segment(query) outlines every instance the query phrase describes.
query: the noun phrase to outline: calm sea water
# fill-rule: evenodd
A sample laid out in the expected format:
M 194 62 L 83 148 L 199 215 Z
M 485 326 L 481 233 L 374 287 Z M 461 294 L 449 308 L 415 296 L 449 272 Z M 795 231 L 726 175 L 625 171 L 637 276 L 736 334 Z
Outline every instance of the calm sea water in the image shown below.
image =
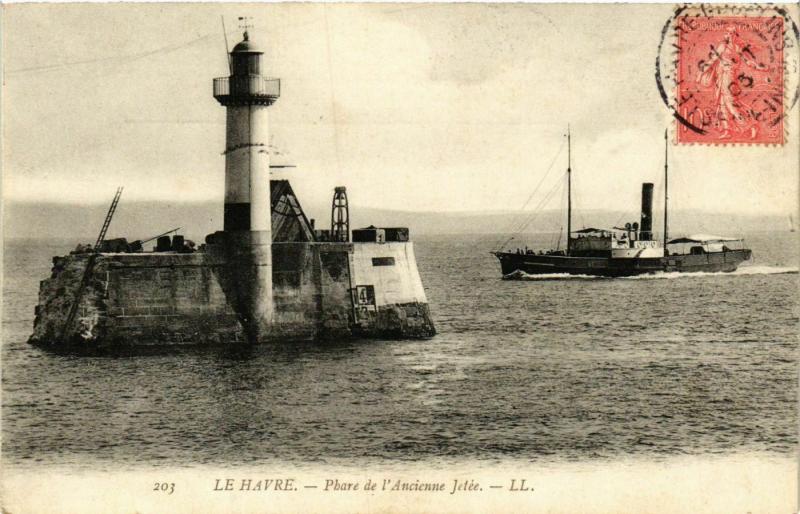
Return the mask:
M 75 243 L 10 242 L 5 245 L 2 446 L 5 463 L 17 466 L 44 464 L 74 466 L 131 465 L 252 464 L 281 461 L 334 463 L 359 458 L 366 462 L 457 459 L 545 461 L 759 451 L 787 454 L 796 449 L 798 360 L 798 250 L 790 233 L 749 235 L 756 261 L 734 274 L 668 275 L 629 279 L 500 280 L 499 266 L 489 252 L 500 237 L 470 236 L 417 237 L 418 262 L 439 334 L 429 341 L 350 341 L 328 344 L 284 344 L 240 350 L 218 348 L 158 349 L 132 355 L 81 356 L 52 354 L 25 344 L 31 330 L 39 280 L 49 277 L 51 255 L 66 253 Z M 552 238 L 531 236 L 526 242 L 534 246 Z

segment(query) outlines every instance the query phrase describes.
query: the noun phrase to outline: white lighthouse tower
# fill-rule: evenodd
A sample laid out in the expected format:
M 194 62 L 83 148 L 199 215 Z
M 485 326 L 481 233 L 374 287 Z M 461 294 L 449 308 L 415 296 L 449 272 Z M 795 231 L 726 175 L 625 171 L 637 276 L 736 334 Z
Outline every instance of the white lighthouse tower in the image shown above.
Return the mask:
M 270 169 L 268 108 L 280 97 L 280 80 L 262 76 L 262 53 L 244 31 L 243 39 L 230 52 L 230 76 L 213 79 L 213 95 L 226 109 L 225 187 L 224 228 L 231 251 L 237 262 L 236 280 L 239 290 L 239 301 L 246 324 L 254 338 L 262 339 L 269 331 L 273 315 L 272 283 Z

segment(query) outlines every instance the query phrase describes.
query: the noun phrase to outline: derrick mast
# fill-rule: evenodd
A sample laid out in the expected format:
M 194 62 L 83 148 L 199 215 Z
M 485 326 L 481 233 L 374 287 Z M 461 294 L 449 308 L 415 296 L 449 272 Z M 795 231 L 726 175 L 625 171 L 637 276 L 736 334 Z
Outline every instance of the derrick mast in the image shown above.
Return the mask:
M 349 223 L 349 210 L 346 189 L 344 186 L 337 186 L 334 191 L 334 196 L 332 202 L 331 227 L 331 239 L 335 242 L 349 242 L 350 238 Z

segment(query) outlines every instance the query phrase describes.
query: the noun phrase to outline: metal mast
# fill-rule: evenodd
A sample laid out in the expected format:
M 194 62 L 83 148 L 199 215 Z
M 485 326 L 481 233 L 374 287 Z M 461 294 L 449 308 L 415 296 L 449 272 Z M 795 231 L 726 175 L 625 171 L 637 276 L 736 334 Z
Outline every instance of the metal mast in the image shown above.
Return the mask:
M 568 160 L 567 179 L 568 185 L 567 232 L 567 240 L 566 255 L 570 255 L 571 245 L 571 174 L 571 137 L 569 125 L 568 126 Z
M 663 241 L 663 246 L 664 256 L 668 257 L 669 253 L 667 248 L 668 230 L 668 139 L 667 130 L 665 130 L 664 136 L 665 142 L 665 146 L 664 185 L 665 189 L 664 196 L 664 218 Z
M 228 63 L 230 73 L 233 74 L 232 63 L 231 57 L 229 51 L 229 47 L 227 38 L 227 34 L 224 21 L 224 17 L 225 16 L 221 15 L 221 20 L 225 45 L 226 55 Z

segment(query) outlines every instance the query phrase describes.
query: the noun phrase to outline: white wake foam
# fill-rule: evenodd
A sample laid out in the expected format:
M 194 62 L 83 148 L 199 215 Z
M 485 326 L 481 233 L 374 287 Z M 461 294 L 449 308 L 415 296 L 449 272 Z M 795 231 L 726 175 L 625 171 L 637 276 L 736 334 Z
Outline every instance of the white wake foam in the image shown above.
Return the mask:
M 677 272 L 658 272 L 651 274 L 646 274 L 627 277 L 618 277 L 614 280 L 649 280 L 683 278 L 720 277 L 729 277 L 755 275 L 796 274 L 800 271 L 795 267 L 751 266 L 743 266 L 733 272 L 691 272 L 687 273 Z M 502 277 L 502 279 L 531 281 L 542 280 L 607 280 L 613 278 L 588 275 L 572 275 L 564 273 L 530 274 L 518 270 Z
M 650 275 L 642 275 L 627 277 L 623 277 L 630 280 L 657 279 L 691 278 L 714 277 L 730 277 L 756 275 L 798 274 L 798 268 L 786 267 L 756 266 L 743 266 L 732 272 L 691 272 L 687 273 L 675 272 L 660 272 Z
M 797 274 L 800 270 L 795 267 L 784 267 L 762 266 L 754 266 L 743 266 L 741 267 L 731 274 L 736 275 L 750 275 L 773 274 Z
M 572 275 L 564 273 L 531 274 L 530 274 L 518 270 L 503 276 L 503 279 L 508 280 L 532 280 L 530 281 L 539 280 L 587 280 L 604 279 L 608 277 L 603 277 L 587 275 Z

